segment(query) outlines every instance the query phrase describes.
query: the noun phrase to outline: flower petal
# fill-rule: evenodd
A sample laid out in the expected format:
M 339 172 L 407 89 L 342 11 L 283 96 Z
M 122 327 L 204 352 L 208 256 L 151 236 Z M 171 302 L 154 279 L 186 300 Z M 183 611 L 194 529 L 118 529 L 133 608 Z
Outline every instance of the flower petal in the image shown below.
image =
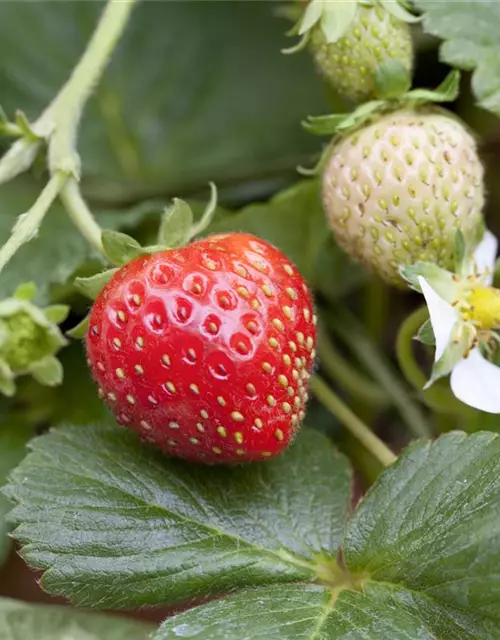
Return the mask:
M 418 280 L 429 310 L 430 318 L 436 342 L 435 361 L 439 360 L 443 354 L 449 342 L 453 327 L 459 318 L 459 314 L 451 305 L 438 295 L 423 277 L 419 276 Z
M 493 275 L 498 246 L 498 241 L 494 234 L 487 230 L 486 229 L 482 240 L 477 246 L 474 252 L 474 265 L 477 273 L 480 274 L 484 273 L 484 284 L 491 285 L 493 279 Z
M 482 356 L 479 348 L 475 348 L 470 353 L 468 358 L 460 361 L 452 371 L 450 382 L 452 391 L 457 398 L 471 407 L 490 413 L 500 413 L 500 367 L 491 363 Z

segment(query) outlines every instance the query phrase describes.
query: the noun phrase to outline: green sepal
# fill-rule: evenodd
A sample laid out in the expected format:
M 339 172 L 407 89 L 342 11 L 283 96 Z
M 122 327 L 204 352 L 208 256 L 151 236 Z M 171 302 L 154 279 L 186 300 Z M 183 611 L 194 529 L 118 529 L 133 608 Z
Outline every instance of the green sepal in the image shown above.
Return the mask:
M 75 288 L 81 293 L 92 300 L 95 300 L 103 288 L 111 279 L 118 270 L 117 267 L 113 269 L 109 269 L 89 277 L 79 277 L 75 278 L 74 283 Z
M 435 291 L 438 295 L 448 302 L 452 302 L 457 297 L 457 285 L 454 279 L 454 274 L 430 262 L 417 262 L 412 265 L 401 266 L 399 270 L 401 276 L 407 281 L 411 288 L 420 293 L 422 293 L 418 278 L 423 277 Z
M 192 225 L 189 236 L 189 240 L 193 239 L 194 237 L 203 233 L 208 228 L 212 221 L 217 208 L 217 189 L 214 183 L 210 182 L 209 184 L 211 191 L 211 195 L 209 200 L 199 221 Z
M 304 176 L 311 177 L 317 176 L 322 174 L 325 168 L 334 146 L 333 140 L 322 151 L 318 160 L 314 166 L 310 168 L 299 166 L 298 165 L 296 169 L 299 174 Z
M 432 103 L 447 102 L 455 100 L 459 91 L 460 74 L 459 70 L 453 70 L 436 90 L 418 89 L 401 92 L 409 79 L 406 72 L 398 62 L 391 61 L 380 66 L 378 74 L 378 91 L 384 99 L 370 101 L 361 105 L 351 113 L 345 114 L 331 114 L 319 116 L 309 116 L 301 123 L 305 130 L 314 135 L 333 135 L 347 132 L 362 125 L 375 115 L 382 115 L 402 108 L 420 103 Z
M 320 20 L 320 27 L 325 37 L 327 43 L 330 44 L 337 42 L 347 31 L 355 19 L 358 7 L 358 0 L 344 0 L 341 2 L 332 2 L 327 0 L 323 5 L 323 9 Z
M 322 16 L 324 8 L 324 0 L 311 0 L 308 4 L 297 26 L 297 34 L 302 35 L 309 31 L 314 26 L 318 23 Z
M 71 338 L 79 340 L 85 338 L 88 332 L 90 315 L 87 315 L 83 320 L 70 330 L 66 331 L 66 335 Z
M 417 23 L 422 21 L 423 17 L 414 15 L 409 11 L 405 8 L 404 3 L 392 0 L 378 0 L 381 6 L 390 14 L 395 18 L 403 22 L 410 23 Z
M 399 61 L 395 59 L 389 59 L 380 64 L 375 74 L 376 93 L 377 97 L 385 100 L 396 99 L 408 92 L 411 87 L 411 77 L 407 68 Z
M 170 248 L 176 248 L 185 245 L 189 239 L 191 229 L 193 222 L 193 214 L 190 206 L 183 200 L 177 198 L 173 200 L 173 204 L 165 209 L 160 224 L 158 234 L 158 245 Z
M 304 33 L 300 39 L 295 45 L 281 49 L 281 53 L 287 55 L 293 54 L 303 50 L 306 48 L 309 42 L 309 32 Z
M 44 309 L 43 312 L 48 321 L 54 324 L 60 324 L 66 320 L 70 312 L 70 308 L 68 305 L 60 304 L 54 304 Z
M 302 124 L 306 131 L 315 135 L 332 135 L 346 131 L 360 125 L 376 112 L 380 110 L 387 102 L 378 100 L 367 102 L 359 107 L 351 113 L 345 114 L 334 114 L 319 116 L 309 116 Z
M 423 89 L 415 89 L 408 92 L 403 96 L 403 98 L 410 101 L 427 102 L 439 103 L 444 102 L 451 102 L 457 99 L 459 94 L 460 78 L 460 71 L 454 68 L 445 79 L 435 90 Z
M 466 325 L 459 319 L 454 326 L 451 334 L 450 341 L 448 345 L 440 359 L 434 363 L 430 377 L 423 390 L 428 389 L 432 384 L 442 377 L 447 376 L 463 357 L 469 346 L 473 329 Z
M 15 393 L 16 387 L 14 380 L 14 375 L 11 370 L 9 366 L 2 360 L 0 360 L 0 393 L 8 397 L 12 397 Z
M 126 264 L 140 255 L 144 252 L 140 244 L 132 237 L 120 232 L 109 230 L 103 230 L 101 237 L 104 250 L 107 256 L 112 263 L 119 266 Z
M 34 132 L 32 127 L 26 116 L 23 111 L 17 110 L 15 116 L 15 123 L 19 128 L 21 132 L 23 137 L 28 140 L 36 142 L 40 140 L 40 137 Z
M 435 337 L 434 333 L 430 319 L 427 319 L 422 325 L 415 336 L 415 340 L 427 346 L 435 346 Z
M 36 381 L 45 386 L 56 386 L 62 383 L 63 379 L 63 367 L 59 360 L 53 356 L 48 356 L 35 363 L 30 367 L 30 372 Z
M 21 284 L 16 288 L 14 292 L 13 297 L 20 300 L 25 300 L 30 301 L 35 297 L 36 293 L 36 284 L 33 282 L 27 282 Z

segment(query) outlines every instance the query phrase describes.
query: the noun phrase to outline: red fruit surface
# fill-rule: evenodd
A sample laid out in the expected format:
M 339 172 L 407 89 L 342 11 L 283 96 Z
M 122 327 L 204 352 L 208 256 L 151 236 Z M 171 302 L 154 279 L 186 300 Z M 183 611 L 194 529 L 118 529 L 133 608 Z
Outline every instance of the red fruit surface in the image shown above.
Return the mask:
M 120 269 L 99 295 L 91 311 L 87 344 L 89 363 L 101 397 L 107 401 L 120 424 L 133 428 L 144 439 L 173 456 L 210 463 L 229 463 L 268 459 L 276 456 L 289 444 L 304 416 L 308 384 L 315 357 L 315 319 L 310 291 L 296 267 L 276 248 L 251 235 L 235 233 L 212 236 L 179 249 L 165 251 L 136 259 Z

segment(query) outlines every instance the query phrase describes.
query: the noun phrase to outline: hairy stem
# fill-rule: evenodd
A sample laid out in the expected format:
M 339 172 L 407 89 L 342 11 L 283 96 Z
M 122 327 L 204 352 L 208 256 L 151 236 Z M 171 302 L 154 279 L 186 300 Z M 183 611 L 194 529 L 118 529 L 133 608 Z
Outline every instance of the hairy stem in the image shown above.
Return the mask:
M 311 389 L 322 405 L 332 413 L 367 450 L 385 467 L 390 465 L 398 458 L 390 450 L 351 410 L 317 374 L 311 381 Z
M 102 252 L 100 237 L 101 232 L 81 196 L 76 183 L 80 174 L 80 159 L 76 149 L 76 137 L 82 111 L 95 85 L 99 80 L 126 25 L 132 9 L 138 0 L 109 0 L 105 8 L 95 31 L 83 55 L 60 92 L 32 127 L 32 134 L 48 140 L 48 163 L 52 177 L 31 209 L 19 217 L 10 237 L 0 251 L 0 272 L 20 247 L 35 236 L 50 206 L 60 192 L 68 212 L 86 239 L 97 249 Z M 17 141 L 6 154 L 15 166 L 16 158 L 19 167 L 6 171 L 8 179 L 29 168 L 35 157 L 36 150 L 26 163 L 21 155 L 26 153 L 24 142 L 27 137 Z M 23 129 L 11 128 L 10 133 L 17 133 Z M 71 182 L 66 186 L 66 181 L 71 177 Z
M 102 230 L 94 218 L 90 210 L 82 197 L 77 181 L 73 178 L 69 178 L 59 194 L 70 217 L 84 238 L 100 253 L 105 256 L 101 238 Z
M 100 78 L 127 23 L 133 8 L 137 0 L 109 0 L 103 12 L 97 27 L 83 55 L 73 71 L 69 79 L 40 119 L 54 122 L 54 131 L 49 143 L 49 167 L 52 173 L 58 170 L 78 177 L 80 172 L 79 159 L 75 149 L 76 136 L 83 108 Z
M 0 249 L 0 272 L 21 246 L 34 238 L 45 215 L 56 198 L 66 178 L 61 174 L 55 174 L 49 181 L 33 205 L 29 210 L 18 217 L 10 236 L 6 243 Z

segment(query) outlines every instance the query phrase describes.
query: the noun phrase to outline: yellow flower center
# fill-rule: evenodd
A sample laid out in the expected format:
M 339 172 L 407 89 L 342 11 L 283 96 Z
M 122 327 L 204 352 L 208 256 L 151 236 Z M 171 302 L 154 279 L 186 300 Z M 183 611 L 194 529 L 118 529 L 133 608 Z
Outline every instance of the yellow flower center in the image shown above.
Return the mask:
M 500 290 L 492 287 L 476 286 L 469 290 L 466 300 L 467 303 L 462 310 L 462 314 L 465 321 L 473 323 L 479 330 L 491 330 L 500 327 Z

